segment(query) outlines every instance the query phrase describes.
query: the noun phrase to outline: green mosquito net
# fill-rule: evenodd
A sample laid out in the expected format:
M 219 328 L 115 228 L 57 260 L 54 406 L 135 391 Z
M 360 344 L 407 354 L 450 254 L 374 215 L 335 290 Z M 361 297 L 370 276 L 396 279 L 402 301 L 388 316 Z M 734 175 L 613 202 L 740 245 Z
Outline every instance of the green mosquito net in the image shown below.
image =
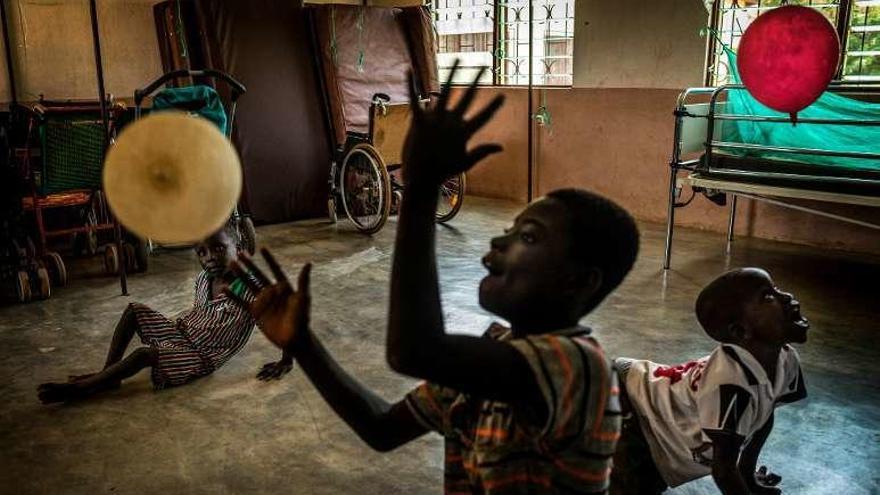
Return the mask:
M 803 123 L 800 119 L 841 119 L 863 121 L 880 121 L 880 103 L 872 103 L 846 97 L 826 91 L 815 103 L 798 113 L 798 121 L 796 125 L 790 122 L 782 123 L 735 121 L 723 121 L 722 139 L 731 142 L 780 147 L 806 148 L 831 151 L 880 153 L 880 126 L 870 126 Z M 728 149 L 723 152 L 739 156 L 786 160 L 801 163 L 838 167 L 851 169 L 880 171 L 880 159 L 875 159 L 812 155 L 767 151 Z M 728 96 L 725 113 L 737 115 L 766 116 L 789 118 L 787 114 L 775 111 L 761 104 L 745 90 L 730 90 Z M 732 50 L 726 50 L 731 74 L 731 82 L 741 83 L 736 63 L 736 55 Z

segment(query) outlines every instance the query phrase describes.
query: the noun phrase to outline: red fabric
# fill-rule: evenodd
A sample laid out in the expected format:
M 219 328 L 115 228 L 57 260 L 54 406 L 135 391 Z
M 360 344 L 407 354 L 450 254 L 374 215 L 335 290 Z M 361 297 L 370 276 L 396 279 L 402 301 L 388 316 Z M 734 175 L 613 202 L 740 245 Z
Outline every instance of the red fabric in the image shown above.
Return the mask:
M 761 15 L 746 29 L 738 49 L 737 64 L 743 83 L 755 99 L 774 110 L 794 114 L 813 103 L 825 90 L 833 77 L 839 62 L 840 54 L 840 44 L 835 29 L 823 15 L 812 8 L 799 6 L 783 6 Z

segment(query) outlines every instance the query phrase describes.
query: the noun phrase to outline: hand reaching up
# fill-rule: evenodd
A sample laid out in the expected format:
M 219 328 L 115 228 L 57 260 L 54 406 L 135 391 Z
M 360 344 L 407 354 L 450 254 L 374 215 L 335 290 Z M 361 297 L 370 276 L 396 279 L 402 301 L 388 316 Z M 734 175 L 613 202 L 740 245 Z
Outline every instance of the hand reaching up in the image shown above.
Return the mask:
M 502 105 L 505 98 L 500 94 L 468 121 L 464 119 L 476 95 L 478 81 L 487 68 L 481 68 L 476 78 L 453 108 L 448 108 L 452 82 L 458 67 L 457 59 L 451 70 L 448 80 L 437 99 L 424 108 L 418 97 L 414 79 L 410 73 L 410 102 L 413 119 L 404 145 L 403 156 L 403 178 L 406 185 L 415 183 L 438 186 L 446 179 L 468 170 L 484 158 L 502 150 L 501 146 L 495 143 L 479 145 L 471 150 L 467 150 L 468 142 L 475 133 L 485 125 Z
M 265 336 L 280 349 L 292 354 L 303 334 L 308 332 L 310 313 L 310 293 L 309 288 L 311 264 L 306 264 L 301 270 L 296 291 L 291 285 L 285 274 L 269 251 L 264 248 L 260 251 L 276 280 L 272 282 L 245 254 L 240 258 L 241 262 L 233 261 L 231 265 L 232 270 L 246 283 L 255 296 L 253 301 L 249 303 L 227 289 L 226 294 L 245 308 L 254 317 Z

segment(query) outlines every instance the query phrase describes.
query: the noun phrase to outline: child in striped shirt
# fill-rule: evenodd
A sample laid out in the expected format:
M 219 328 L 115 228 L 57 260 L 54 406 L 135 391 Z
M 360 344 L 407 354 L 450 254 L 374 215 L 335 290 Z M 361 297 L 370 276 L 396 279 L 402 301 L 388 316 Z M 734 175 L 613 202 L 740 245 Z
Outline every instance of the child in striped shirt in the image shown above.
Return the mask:
M 605 493 L 621 422 L 616 379 L 602 350 L 579 321 L 619 285 L 632 266 L 638 250 L 638 231 L 632 218 L 620 207 L 597 195 L 573 189 L 556 191 L 527 207 L 504 234 L 493 239 L 483 263 L 488 273 L 479 286 L 481 306 L 507 321 L 510 326 L 492 325 L 482 338 L 445 332 L 436 265 L 434 219 L 439 189 L 446 178 L 465 171 L 485 157 L 501 149 L 495 144 L 466 149 L 469 140 L 503 103 L 499 98 L 469 120 L 463 119 L 477 91 L 474 83 L 454 108 L 447 109 L 450 90 L 448 83 L 432 107 L 423 110 L 412 92 L 413 119 L 404 153 L 406 192 L 403 197 L 393 262 L 386 358 L 393 369 L 426 382 L 392 405 L 361 385 L 337 364 L 309 328 L 308 266 L 302 271 L 295 291 L 269 253 L 263 252 L 277 280 L 273 283 L 259 271 L 254 272 L 256 300 L 248 306 L 270 340 L 295 356 L 305 373 L 334 410 L 374 449 L 386 452 L 434 430 L 445 437 L 445 494 L 512 494 Z
M 46 404 L 84 398 L 101 391 L 118 388 L 122 380 L 130 377 L 146 368 L 151 368 L 151 381 L 156 389 L 180 385 L 211 373 L 219 368 L 241 350 L 251 335 L 255 322 L 252 317 L 224 293 L 224 288 L 246 300 L 252 300 L 252 295 L 242 281 L 234 278 L 228 268 L 229 263 L 239 255 L 240 235 L 234 220 L 230 220 L 221 230 L 196 245 L 195 249 L 203 270 L 195 279 L 195 295 L 193 307 L 172 320 L 143 304 L 132 303 L 124 311 L 116 327 L 103 369 L 99 372 L 71 377 L 67 383 L 44 383 L 38 387 L 38 398 Z M 292 358 L 286 354 L 280 362 L 266 364 L 259 374 L 260 378 L 279 377 L 292 368 Z M 136 334 L 144 345 L 125 356 L 125 352 Z

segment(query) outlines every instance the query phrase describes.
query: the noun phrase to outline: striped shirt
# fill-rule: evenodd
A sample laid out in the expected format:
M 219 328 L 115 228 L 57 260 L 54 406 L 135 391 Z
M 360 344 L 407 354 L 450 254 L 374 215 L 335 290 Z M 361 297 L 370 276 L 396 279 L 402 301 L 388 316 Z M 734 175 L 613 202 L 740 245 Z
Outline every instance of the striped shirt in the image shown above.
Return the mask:
M 129 306 L 135 313 L 138 323 L 138 334 L 142 342 L 157 351 L 157 363 L 152 367 L 151 380 L 156 389 L 184 384 L 196 378 L 212 373 L 240 351 L 249 339 L 256 322 L 247 311 L 223 294 L 215 298 L 211 294 L 211 277 L 203 270 L 197 277 L 195 283 L 195 297 L 193 307 L 172 320 L 144 305 L 135 303 Z M 230 284 L 230 288 L 248 301 L 254 297 L 239 279 Z
M 473 397 L 435 384 L 425 383 L 408 394 L 405 401 L 420 424 L 445 436 L 445 462 L 444 487 L 446 495 L 479 493 L 488 495 L 529 494 L 574 494 L 607 493 L 612 458 L 620 431 L 620 411 L 616 378 L 601 348 L 589 334 L 589 329 L 579 327 L 557 332 L 513 339 L 509 330 L 493 324 L 486 333 L 486 337 L 507 342 L 526 357 L 546 402 L 548 418 L 541 424 L 527 411 L 510 404 Z

